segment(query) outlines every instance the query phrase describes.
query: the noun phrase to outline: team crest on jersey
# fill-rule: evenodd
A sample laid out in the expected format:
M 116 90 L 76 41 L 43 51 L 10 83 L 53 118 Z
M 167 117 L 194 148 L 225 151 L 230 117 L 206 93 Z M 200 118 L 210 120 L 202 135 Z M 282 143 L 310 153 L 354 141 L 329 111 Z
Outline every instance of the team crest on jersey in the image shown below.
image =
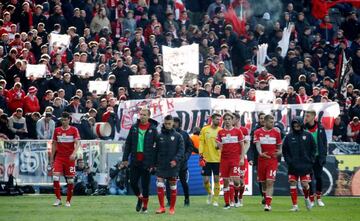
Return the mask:
M 302 140 L 306 140 L 306 136 L 301 137 L 304 139 Z
M 174 141 L 175 137 L 173 136 L 171 136 L 171 140 Z

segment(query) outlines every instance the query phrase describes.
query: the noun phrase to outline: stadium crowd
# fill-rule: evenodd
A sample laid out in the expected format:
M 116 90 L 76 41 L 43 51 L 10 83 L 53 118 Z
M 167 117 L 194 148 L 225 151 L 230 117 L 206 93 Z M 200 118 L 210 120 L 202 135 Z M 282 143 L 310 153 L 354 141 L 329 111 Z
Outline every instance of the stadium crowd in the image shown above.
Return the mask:
M 217 0 L 106 0 L 6 0 L 0 2 L 0 134 L 3 139 L 23 138 L 36 139 L 51 139 L 56 124 L 63 111 L 85 114 L 77 124 L 82 139 L 96 139 L 90 128 L 97 122 L 108 122 L 114 127 L 119 103 L 126 100 L 167 97 L 187 97 L 240 98 L 248 100 L 255 100 L 255 90 L 268 90 L 268 82 L 272 79 L 287 79 L 291 82 L 288 91 L 276 92 L 276 103 L 285 104 L 295 104 L 337 101 L 341 106 L 341 115 L 335 120 L 333 136 L 333 141 L 359 141 L 360 121 L 360 24 L 358 20 L 358 11 L 349 4 L 343 3 L 329 10 L 329 14 L 321 20 L 315 19 L 311 13 L 311 1 L 297 1 L 281 0 L 282 10 L 278 17 L 271 10 L 250 10 L 261 5 L 261 1 Z M 200 73 L 197 82 L 191 85 L 165 85 L 162 64 L 162 46 L 177 47 L 193 43 L 199 44 L 200 56 Z M 342 93 L 339 74 L 340 58 L 343 54 L 350 63 L 351 74 L 349 82 L 345 82 L 346 91 Z M 96 70 L 94 76 L 78 76 L 73 73 L 74 65 L 76 61 L 96 63 Z M 230 6 L 246 21 L 242 34 L 236 33 L 233 26 L 225 17 Z M 152 75 L 151 88 L 130 88 L 129 75 Z M 293 22 L 295 26 L 291 33 L 289 49 L 285 57 L 281 57 L 281 49 L 277 46 L 283 35 L 283 29 Z M 223 77 L 244 75 L 246 80 L 246 89 L 226 89 Z M 269 44 L 265 71 L 258 72 L 256 65 L 258 45 L 263 43 Z M 46 64 L 47 72 L 43 79 L 25 75 L 26 64 Z M 88 89 L 89 80 L 109 81 L 111 91 L 101 95 Z M 68 48 L 49 44 L 50 34 L 68 34 L 72 38 Z

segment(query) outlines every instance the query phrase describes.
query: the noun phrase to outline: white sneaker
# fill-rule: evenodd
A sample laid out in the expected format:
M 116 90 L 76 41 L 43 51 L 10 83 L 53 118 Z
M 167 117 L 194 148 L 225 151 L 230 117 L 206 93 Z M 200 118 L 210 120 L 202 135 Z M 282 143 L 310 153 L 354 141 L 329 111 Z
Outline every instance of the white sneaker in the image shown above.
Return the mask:
M 217 201 L 214 201 L 212 204 L 213 206 L 218 207 L 219 205 Z
M 306 197 L 305 202 L 305 203 L 307 210 L 311 210 L 313 206 L 313 204 L 308 197 L 307 199 Z
M 314 207 L 315 206 L 315 202 L 310 200 L 311 207 Z
M 299 209 L 298 205 L 293 205 L 293 206 L 290 210 L 291 212 L 295 212 L 299 211 Z
M 232 207 L 229 205 L 225 205 L 223 209 L 226 210 L 228 210 Z
M 235 205 L 235 203 L 234 202 L 230 202 L 230 207 L 234 207 Z
M 317 200 L 317 205 L 321 207 L 324 207 L 325 206 L 324 202 L 320 199 Z
M 53 206 L 58 206 L 62 205 L 62 203 L 60 199 L 56 199 L 54 203 L 53 202 Z
M 265 205 L 264 207 L 264 211 L 271 211 L 272 210 L 271 206 Z
M 238 201 L 240 205 L 240 207 L 243 207 L 244 203 L 243 205 L 243 199 L 239 199 Z
M 208 194 L 206 202 L 208 206 L 209 205 L 210 205 L 212 201 L 212 195 L 210 194 Z
M 236 204 L 235 202 L 235 208 L 239 208 L 241 206 L 240 203 L 241 202 L 237 202 Z
M 71 207 L 71 205 L 69 201 L 67 201 L 65 205 L 67 207 Z

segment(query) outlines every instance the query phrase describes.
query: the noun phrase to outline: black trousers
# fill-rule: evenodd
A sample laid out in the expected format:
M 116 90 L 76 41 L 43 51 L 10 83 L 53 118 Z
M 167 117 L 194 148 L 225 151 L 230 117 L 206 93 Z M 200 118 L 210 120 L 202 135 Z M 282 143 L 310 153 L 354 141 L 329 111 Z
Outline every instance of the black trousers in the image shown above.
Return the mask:
M 323 167 L 322 163 L 321 165 L 318 157 L 317 157 L 314 164 L 313 169 L 313 173 L 311 174 L 311 178 L 312 180 L 309 185 L 310 185 L 310 195 L 312 195 L 315 193 L 314 190 L 317 192 L 322 192 L 323 181 L 322 179 Z M 315 189 L 314 187 L 315 184 Z
M 149 197 L 150 181 L 151 176 L 150 172 L 141 165 L 134 165 L 130 166 L 130 184 L 133 191 L 136 196 L 140 195 L 141 191 L 144 198 L 148 198 Z M 140 178 L 141 180 L 141 190 L 140 192 L 139 184 Z
M 181 183 L 183 190 L 185 199 L 188 199 L 189 197 L 189 186 L 187 181 L 188 177 L 188 170 L 187 168 L 185 169 L 181 169 L 179 172 L 179 179 Z M 166 196 L 169 203 L 170 201 L 170 184 L 168 180 L 166 180 Z

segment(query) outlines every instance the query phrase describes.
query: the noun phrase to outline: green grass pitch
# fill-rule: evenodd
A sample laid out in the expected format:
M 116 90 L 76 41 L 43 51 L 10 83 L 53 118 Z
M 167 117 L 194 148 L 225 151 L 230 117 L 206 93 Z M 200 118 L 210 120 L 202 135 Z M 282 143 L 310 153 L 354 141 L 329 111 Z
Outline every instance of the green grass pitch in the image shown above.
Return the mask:
M 209 221 L 213 220 L 220 221 L 230 220 L 232 221 L 253 220 L 266 221 L 264 220 L 277 221 L 303 221 L 312 220 L 316 221 L 323 220 L 328 221 L 345 220 L 360 221 L 360 198 L 348 198 L 326 197 L 323 199 L 326 205 L 324 208 L 315 207 L 311 211 L 307 211 L 304 204 L 303 198 L 299 196 L 299 201 L 300 211 L 295 213 L 289 212 L 291 205 L 290 197 L 279 197 L 275 196 L 273 199 L 272 212 L 264 212 L 261 205 L 259 196 L 244 197 L 244 207 L 240 208 L 233 208 L 229 210 L 224 210 L 222 200 L 219 207 L 214 207 L 205 204 L 206 196 L 197 196 L 191 197 L 191 207 L 183 207 L 183 197 L 179 196 L 177 201 L 176 214 L 171 217 L 168 213 L 159 215 L 154 214 L 158 204 L 156 196 L 151 196 L 149 204 L 149 214 L 143 214 L 135 212 L 135 197 L 131 196 L 73 196 L 71 209 L 63 205 L 59 207 L 52 207 L 51 205 L 54 201 L 54 196 L 50 195 L 27 195 L 29 196 L 5 197 L 0 197 L 0 221 L 38 221 L 42 220 L 51 221 L 81 221 L 93 221 L 97 220 L 102 221 L 129 220 L 133 221 L 148 220 L 168 220 L 195 221 L 202 220 Z

